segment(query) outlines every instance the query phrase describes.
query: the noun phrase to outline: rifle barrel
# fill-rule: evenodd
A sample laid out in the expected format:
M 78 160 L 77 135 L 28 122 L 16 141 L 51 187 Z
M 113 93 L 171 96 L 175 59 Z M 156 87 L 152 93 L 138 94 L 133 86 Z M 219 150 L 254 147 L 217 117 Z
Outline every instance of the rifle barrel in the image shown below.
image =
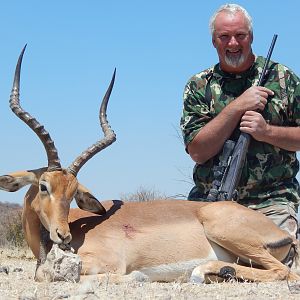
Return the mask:
M 278 35 L 276 34 L 274 34 L 271 44 L 271 45 L 268 52 L 265 63 L 263 67 L 263 70 L 259 79 L 258 86 L 261 86 L 267 69 L 268 67 L 269 62 L 275 45 Z

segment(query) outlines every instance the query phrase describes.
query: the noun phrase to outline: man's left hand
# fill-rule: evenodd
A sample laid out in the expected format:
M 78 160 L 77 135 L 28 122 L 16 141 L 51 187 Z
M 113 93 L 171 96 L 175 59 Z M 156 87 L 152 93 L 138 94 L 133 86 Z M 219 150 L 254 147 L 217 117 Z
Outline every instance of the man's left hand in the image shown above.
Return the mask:
M 260 113 L 255 111 L 248 111 L 242 116 L 240 124 L 240 129 L 242 132 L 250 134 L 255 140 L 260 141 L 264 141 L 264 135 L 265 137 L 268 131 L 269 125 Z

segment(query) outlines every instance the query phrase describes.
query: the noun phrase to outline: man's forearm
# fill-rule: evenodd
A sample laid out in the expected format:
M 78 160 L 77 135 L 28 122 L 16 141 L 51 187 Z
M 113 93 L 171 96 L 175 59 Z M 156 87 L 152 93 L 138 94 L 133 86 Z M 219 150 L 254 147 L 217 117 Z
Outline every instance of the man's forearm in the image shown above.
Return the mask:
M 262 141 L 278 147 L 289 151 L 299 151 L 300 149 L 300 127 L 281 127 L 272 125 L 268 125 L 267 128 L 265 136 L 262 137 Z
M 247 111 L 243 116 L 241 120 L 240 127 L 241 131 L 249 134 L 256 140 L 262 142 L 268 143 L 274 146 L 290 151 L 300 151 L 300 127 L 289 127 L 277 126 L 268 124 L 260 113 L 251 111 Z
M 223 109 L 221 113 L 204 126 L 188 146 L 188 151 L 192 159 L 197 163 L 202 164 L 214 156 L 219 153 L 223 146 L 225 141 L 229 138 L 235 128 L 237 127 L 241 117 L 242 112 L 237 109 L 234 105 L 230 104 Z
M 225 141 L 229 138 L 233 131 L 238 125 L 242 117 L 246 111 L 263 111 L 267 102 L 268 95 L 273 95 L 274 92 L 264 87 L 256 86 L 252 86 L 241 95 L 227 105 L 217 116 L 204 126 L 188 146 L 188 150 L 191 157 L 195 162 L 202 164 L 214 156 L 219 153 Z

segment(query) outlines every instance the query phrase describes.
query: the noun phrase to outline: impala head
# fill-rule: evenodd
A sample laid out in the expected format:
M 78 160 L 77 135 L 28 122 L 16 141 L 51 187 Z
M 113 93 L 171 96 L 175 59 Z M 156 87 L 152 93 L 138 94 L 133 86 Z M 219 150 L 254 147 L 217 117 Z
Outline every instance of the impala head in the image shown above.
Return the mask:
M 41 124 L 21 107 L 19 98 L 20 80 L 21 65 L 23 56 L 26 46 L 25 46 L 20 55 L 16 67 L 12 91 L 10 98 L 10 107 L 14 113 L 34 131 L 43 144 L 47 155 L 48 163 L 47 167 L 39 169 L 12 173 L 8 175 L 0 176 L 0 189 L 12 192 L 16 191 L 27 185 L 32 185 L 26 195 L 24 206 L 34 211 L 38 216 L 40 221 L 49 232 L 52 241 L 59 244 L 63 243 L 66 244 L 71 241 L 71 236 L 68 221 L 68 217 L 71 201 L 75 198 L 78 206 L 82 209 L 98 214 L 105 214 L 105 209 L 97 199 L 83 186 L 78 181 L 76 177 L 82 166 L 91 158 L 96 154 L 114 142 L 116 138 L 108 123 L 106 116 L 106 109 L 113 86 L 115 77 L 115 71 L 110 84 L 101 104 L 99 115 L 100 120 L 100 124 L 104 133 L 104 138 L 91 146 L 78 156 L 68 168 L 62 169 L 56 148 L 49 134 Z

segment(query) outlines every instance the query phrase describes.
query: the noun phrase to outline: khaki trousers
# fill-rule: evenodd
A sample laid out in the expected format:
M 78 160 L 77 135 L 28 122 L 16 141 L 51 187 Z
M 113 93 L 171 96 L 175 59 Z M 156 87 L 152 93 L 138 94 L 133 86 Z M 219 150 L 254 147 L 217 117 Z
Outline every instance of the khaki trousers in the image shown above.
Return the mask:
M 287 231 L 288 232 L 293 236 L 297 238 L 298 230 L 298 226 L 297 215 L 295 209 L 289 205 L 273 205 L 268 207 L 257 209 L 255 210 L 262 213 L 272 220 L 274 223 L 282 229 Z

